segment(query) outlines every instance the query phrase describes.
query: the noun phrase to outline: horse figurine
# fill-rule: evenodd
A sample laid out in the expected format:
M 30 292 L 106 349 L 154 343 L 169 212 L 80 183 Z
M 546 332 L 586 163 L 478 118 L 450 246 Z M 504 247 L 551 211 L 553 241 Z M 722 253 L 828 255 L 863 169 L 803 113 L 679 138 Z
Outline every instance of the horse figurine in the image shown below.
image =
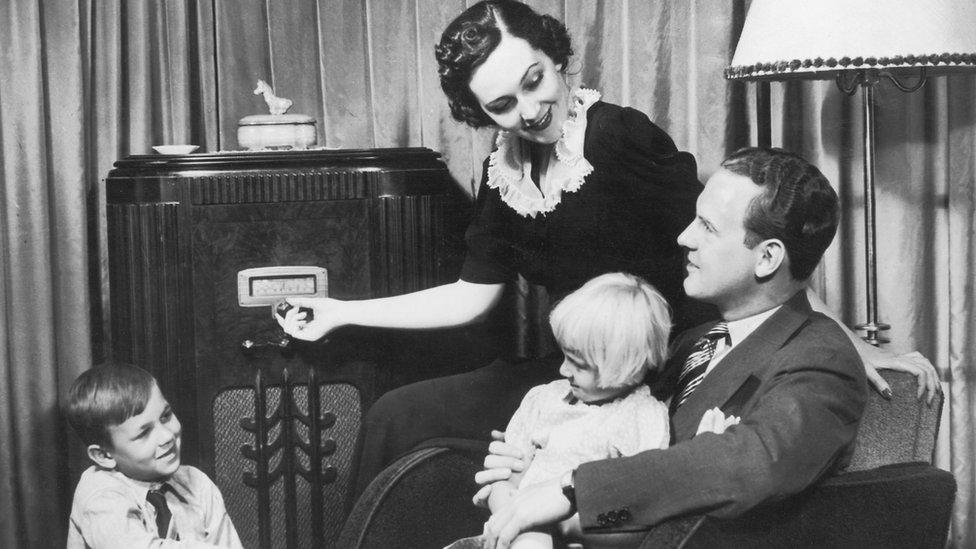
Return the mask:
M 256 95 L 263 95 L 264 99 L 268 106 L 269 110 L 272 115 L 282 115 L 292 106 L 293 102 L 289 99 L 276 96 L 272 88 L 264 80 L 258 80 L 256 89 L 252 93 Z

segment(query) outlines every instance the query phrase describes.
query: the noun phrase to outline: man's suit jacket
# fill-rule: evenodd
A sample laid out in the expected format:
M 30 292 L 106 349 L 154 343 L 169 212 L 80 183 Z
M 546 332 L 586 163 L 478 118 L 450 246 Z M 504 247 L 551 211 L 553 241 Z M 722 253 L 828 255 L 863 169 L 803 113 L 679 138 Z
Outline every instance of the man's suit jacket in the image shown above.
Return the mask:
M 581 526 L 588 531 L 645 529 L 671 517 L 692 513 L 733 518 L 756 505 L 795 494 L 848 462 L 866 400 L 867 386 L 863 365 L 851 342 L 834 321 L 811 309 L 804 292 L 800 291 L 720 361 L 672 418 L 673 444 L 669 449 L 647 451 L 634 456 L 586 463 L 579 467 L 574 480 Z M 742 419 L 740 424 L 719 435 L 712 433 L 694 434 L 705 410 L 718 406 Z M 681 369 L 695 341 L 712 326 L 708 324 L 688 331 L 676 339 L 667 370 Z

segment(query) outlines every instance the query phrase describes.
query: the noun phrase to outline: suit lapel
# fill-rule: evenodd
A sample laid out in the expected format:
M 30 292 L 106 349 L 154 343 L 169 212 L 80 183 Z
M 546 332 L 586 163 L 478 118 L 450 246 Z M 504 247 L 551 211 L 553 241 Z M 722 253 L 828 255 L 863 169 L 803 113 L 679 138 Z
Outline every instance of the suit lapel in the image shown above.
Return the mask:
M 741 414 L 761 383 L 766 377 L 766 371 L 771 363 L 767 359 L 786 343 L 792 336 L 809 318 L 811 310 L 803 290 L 789 300 L 776 312 L 740 343 L 736 345 L 706 377 L 695 391 L 677 411 L 672 419 L 674 443 L 694 437 L 703 414 L 710 408 L 721 407 L 726 413 Z

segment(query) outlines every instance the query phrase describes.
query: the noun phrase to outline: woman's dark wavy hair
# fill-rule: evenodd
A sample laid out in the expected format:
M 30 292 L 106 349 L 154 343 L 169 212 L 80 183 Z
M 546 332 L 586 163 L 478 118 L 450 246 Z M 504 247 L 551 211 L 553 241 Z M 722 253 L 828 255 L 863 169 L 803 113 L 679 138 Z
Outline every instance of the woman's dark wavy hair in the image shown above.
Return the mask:
M 751 249 L 764 240 L 774 238 L 783 241 L 789 259 L 791 276 L 797 280 L 805 280 L 810 276 L 834 237 L 839 219 L 839 204 L 837 195 L 823 174 L 814 166 L 798 155 L 784 150 L 752 147 L 738 150 L 721 163 L 723 168 L 735 174 L 747 177 L 764 189 L 749 204 L 744 222 L 747 233 L 744 244 Z
M 442 89 L 447 96 L 453 118 L 476 128 L 491 125 L 493 121 L 483 110 L 469 87 L 471 76 L 475 69 L 481 65 L 500 43 L 503 29 L 513 36 L 524 39 L 534 48 L 543 52 L 565 71 L 572 52 L 569 34 L 561 22 L 551 16 L 539 14 L 523 3 L 513 0 L 486 0 L 469 7 L 446 27 L 435 50 Z

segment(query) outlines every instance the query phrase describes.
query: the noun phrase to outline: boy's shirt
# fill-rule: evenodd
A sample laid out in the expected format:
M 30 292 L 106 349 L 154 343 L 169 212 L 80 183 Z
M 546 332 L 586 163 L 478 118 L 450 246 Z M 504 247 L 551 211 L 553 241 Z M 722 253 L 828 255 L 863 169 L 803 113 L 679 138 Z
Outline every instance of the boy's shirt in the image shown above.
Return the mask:
M 67 549 L 138 548 L 238 548 L 242 547 L 235 529 L 227 513 L 219 490 L 206 474 L 192 466 L 182 465 L 166 483 L 169 487 L 164 490 L 166 501 L 172 515 L 168 532 L 157 534 L 155 508 L 145 499 L 149 489 L 160 485 L 133 480 L 116 471 L 103 469 L 93 466 L 83 473 L 74 494 L 67 543 Z

